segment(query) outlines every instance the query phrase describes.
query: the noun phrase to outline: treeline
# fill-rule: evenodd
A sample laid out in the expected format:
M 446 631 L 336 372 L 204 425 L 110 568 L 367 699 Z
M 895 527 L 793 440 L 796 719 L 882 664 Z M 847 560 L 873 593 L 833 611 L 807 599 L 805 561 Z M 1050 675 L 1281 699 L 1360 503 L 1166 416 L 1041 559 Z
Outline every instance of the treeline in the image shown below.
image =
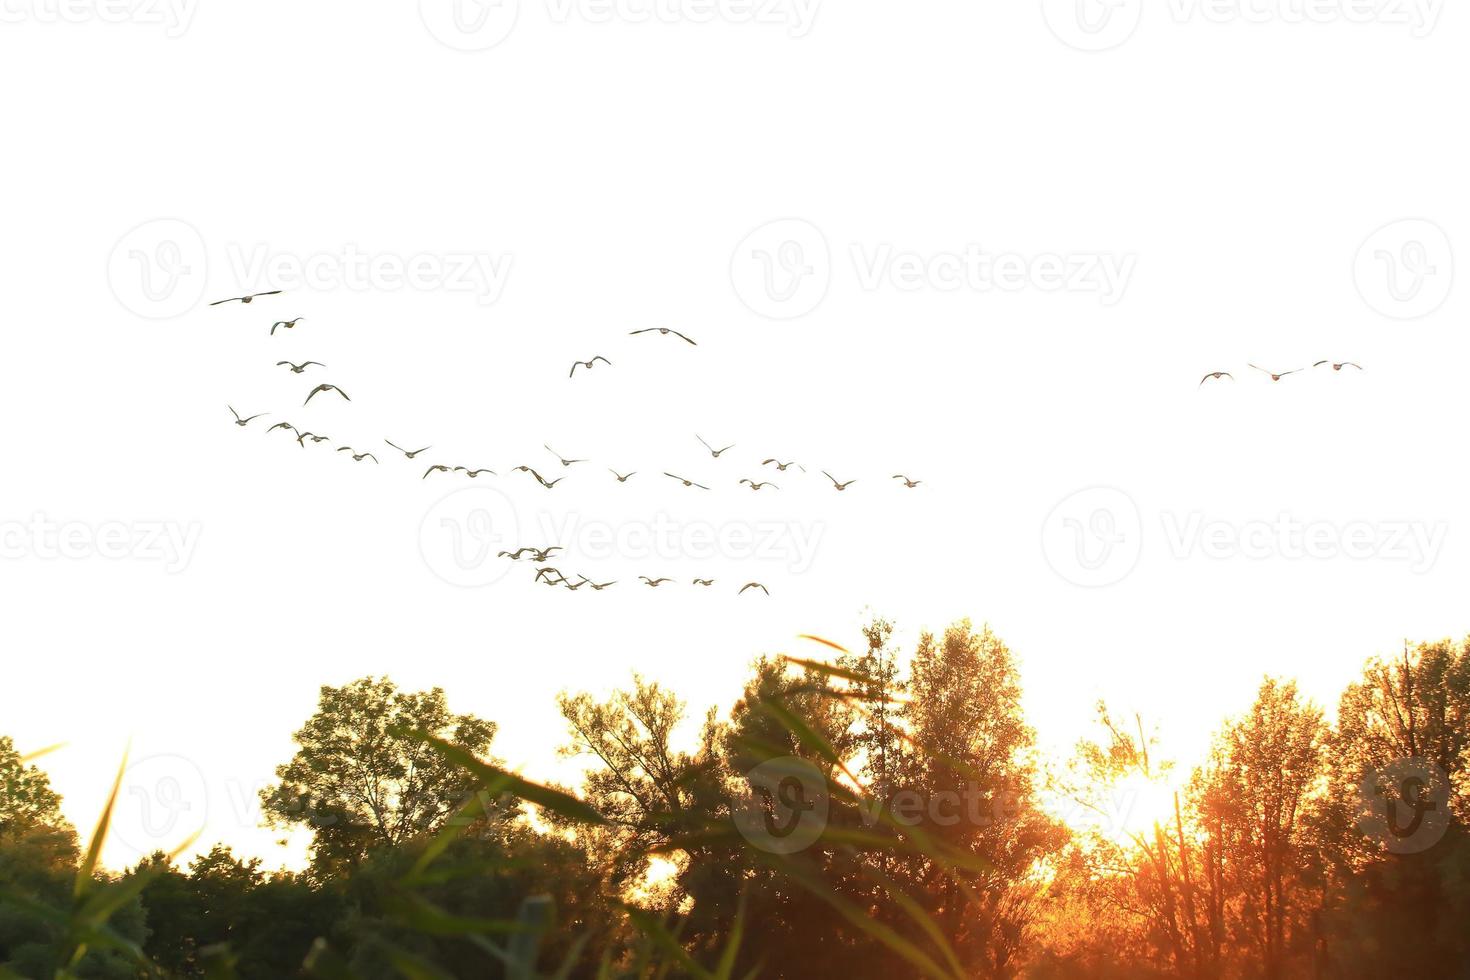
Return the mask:
M 1066 760 L 1040 760 L 1021 709 L 1017 662 L 999 637 L 963 621 L 901 653 L 887 621 L 866 627 L 863 650 L 822 647 L 820 659 L 758 659 L 733 709 L 692 718 L 676 694 L 640 677 L 608 698 L 566 693 L 558 703 L 568 733 L 561 751 L 588 764 L 578 788 L 531 785 L 496 762 L 494 722 L 450 712 L 443 691 L 403 692 L 385 678 L 326 688 L 262 802 L 272 824 L 311 832 L 311 866 L 301 873 L 271 873 L 219 846 L 183 866 L 162 853 L 111 876 L 65 822 L 42 769 L 0 738 L 0 964 L 15 976 L 348 977 L 1116 977 L 1239 978 L 1470 977 L 1470 644 L 1432 643 L 1368 665 L 1341 697 L 1332 723 L 1289 682 L 1266 679 L 1252 705 L 1220 729 L 1207 760 L 1184 779 L 1172 777 L 1142 719 L 1118 720 L 1100 705 L 1097 733 Z M 1120 788 L 1161 782 L 1184 786 L 1144 832 L 1072 818 L 1115 811 Z M 1063 822 L 1055 799 L 1073 804 Z

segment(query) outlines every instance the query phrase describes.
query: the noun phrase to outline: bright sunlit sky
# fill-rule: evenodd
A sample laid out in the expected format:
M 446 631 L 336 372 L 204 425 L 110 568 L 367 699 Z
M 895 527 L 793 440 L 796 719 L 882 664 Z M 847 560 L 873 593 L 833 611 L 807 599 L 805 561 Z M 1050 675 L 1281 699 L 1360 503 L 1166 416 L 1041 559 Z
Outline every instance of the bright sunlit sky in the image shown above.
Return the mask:
M 1470 553 L 1463 445 L 1466 295 L 1452 254 L 1470 235 L 1463 122 L 1467 12 L 1448 8 L 1425 36 L 1392 21 L 1301 23 L 1284 0 L 1265 19 L 1218 22 L 1150 1 L 1133 36 L 1069 32 L 1053 4 L 827 2 L 805 26 L 698 19 L 694 0 L 639 23 L 632 7 L 525 0 L 505 40 L 477 53 L 443 44 L 447 6 L 261 2 L 194 8 L 185 27 L 92 16 L 56 21 L 44 0 L 27 0 L 0 23 L 0 79 L 7 97 L 0 396 L 7 441 L 0 570 L 7 626 L 0 726 L 25 751 L 66 743 L 43 761 L 81 832 L 88 834 L 130 739 L 132 760 L 106 861 L 116 869 L 197 829 L 273 866 L 301 864 L 303 842 L 257 826 L 255 792 L 287 758 L 321 686 L 384 673 L 409 690 L 442 685 L 452 708 L 497 720 L 496 754 L 537 778 L 567 778 L 554 696 L 563 689 L 605 692 L 637 670 L 687 697 L 692 714 L 734 702 L 754 655 L 801 652 L 801 632 L 855 645 L 870 614 L 896 619 L 903 647 L 963 616 L 989 623 L 1020 656 L 1028 717 L 1048 752 L 1088 735 L 1097 699 L 1159 724 L 1166 755 L 1193 766 L 1223 718 L 1246 708 L 1264 673 L 1292 676 L 1328 707 L 1366 659 L 1413 640 L 1465 635 Z M 487 585 L 484 565 L 455 571 L 452 535 L 478 548 L 486 514 L 503 545 L 568 545 L 552 565 L 617 587 L 573 592 L 531 584 L 531 564 Z M 1013 256 L 1041 283 L 1053 266 L 1123 272 L 1103 289 L 977 288 L 964 276 L 966 251 Z M 452 288 L 463 255 L 497 269 L 499 294 Z M 1327 358 L 1363 365 L 1269 380 L 1247 363 L 1285 371 Z M 282 420 L 333 437 L 306 449 L 265 425 Z M 421 476 L 427 463 L 493 468 L 500 477 Z M 402 286 L 388 267 L 423 255 L 421 282 Z M 279 286 L 285 295 L 209 308 L 207 301 Z M 628 331 L 661 325 L 689 334 L 699 346 Z M 614 362 L 567 378 L 571 363 L 597 354 Z M 803 462 L 808 473 L 759 466 L 770 455 Z M 567 481 L 544 492 L 517 464 Z M 382 465 L 352 463 L 340 445 L 375 452 Z M 237 429 L 225 405 L 267 417 Z M 541 445 L 590 461 L 564 469 Z M 432 451 L 407 462 L 382 441 Z M 712 460 L 695 436 L 735 449 Z M 279 360 L 326 362 L 295 376 Z M 353 253 L 381 264 L 354 279 Z M 838 494 L 818 470 L 857 483 Z M 686 490 L 665 469 L 713 487 Z M 679 580 L 650 591 L 638 574 Z M 780 485 L 753 494 L 742 476 Z

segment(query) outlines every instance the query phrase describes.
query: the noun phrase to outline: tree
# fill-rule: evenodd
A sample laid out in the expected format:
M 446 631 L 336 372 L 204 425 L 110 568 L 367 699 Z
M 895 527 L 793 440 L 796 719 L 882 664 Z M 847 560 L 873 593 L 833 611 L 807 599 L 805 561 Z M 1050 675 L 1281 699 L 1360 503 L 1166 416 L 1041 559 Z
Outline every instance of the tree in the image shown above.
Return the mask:
M 276 825 L 305 825 L 313 830 L 313 857 L 319 866 L 356 865 L 372 848 L 398 845 L 417 835 L 438 830 L 475 788 L 464 773 L 414 735 L 418 733 L 436 736 L 480 757 L 487 753 L 496 730 L 495 724 L 468 714 L 451 714 L 441 688 L 415 693 L 400 692 L 390 680 L 365 678 L 342 687 L 322 686 L 317 711 L 294 736 L 299 747 L 292 760 L 275 770 L 279 783 L 260 792 L 265 811 Z

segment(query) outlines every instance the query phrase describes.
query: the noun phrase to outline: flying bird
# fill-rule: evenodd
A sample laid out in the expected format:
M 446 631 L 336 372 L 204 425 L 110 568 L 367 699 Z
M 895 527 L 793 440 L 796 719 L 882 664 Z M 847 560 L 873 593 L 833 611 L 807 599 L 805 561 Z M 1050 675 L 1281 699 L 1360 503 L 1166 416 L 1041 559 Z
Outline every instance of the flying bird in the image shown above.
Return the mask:
M 845 482 L 839 482 L 826 471 L 822 471 L 825 476 L 832 482 L 838 491 L 842 491 L 857 481 L 855 479 Z
M 610 582 L 601 584 L 593 583 L 589 583 L 590 587 L 595 591 L 600 591 L 618 583 L 616 580 Z
M 716 581 L 713 579 L 707 579 L 695 578 L 692 583 L 694 586 L 708 587 L 712 586 Z
M 538 569 L 534 581 L 545 581 L 545 584 L 553 586 L 566 582 L 565 576 L 557 569 L 550 567 Z M 553 575 L 557 576 L 555 580 L 550 577 Z
M 526 472 L 530 474 L 545 488 L 550 489 L 554 487 L 557 483 L 561 482 L 564 477 L 557 480 L 548 482 L 542 475 L 531 467 L 522 465 L 513 468 L 512 472 Z
M 901 474 L 895 474 L 892 478 L 904 481 L 905 487 L 911 489 L 918 486 L 923 482 L 920 480 L 912 480 Z
M 500 551 L 497 557 L 506 557 L 514 561 L 519 560 L 524 555 L 529 553 L 532 557 L 532 561 L 539 564 L 548 561 L 553 552 L 566 550 L 560 546 L 552 546 L 545 549 L 539 549 L 532 547 L 521 547 L 514 552 Z
M 793 461 L 789 462 L 781 462 L 774 458 L 763 460 L 762 465 L 768 465 L 775 464 L 778 472 L 785 472 L 789 467 L 794 465 L 803 472 L 806 472 L 804 467 L 800 464 Z
M 221 305 L 226 303 L 238 301 L 244 304 L 249 304 L 256 298 L 262 296 L 275 295 L 282 292 L 280 289 L 256 293 L 243 296 L 225 299 L 213 302 L 209 304 L 210 306 Z
M 695 341 L 679 332 L 670 328 L 659 328 L 648 328 L 632 331 L 631 330 L 630 335 L 637 335 L 652 332 L 657 332 L 661 335 L 665 336 L 672 334 L 682 339 L 691 345 L 697 345 Z
M 1282 372 L 1278 373 L 1270 371 L 1253 364 L 1247 365 L 1252 368 L 1268 375 L 1273 382 L 1278 382 L 1285 377 L 1295 373 L 1299 373 L 1302 369 L 1294 369 L 1290 371 Z
M 295 374 L 302 374 L 306 368 L 313 365 L 327 367 L 322 362 L 308 361 L 297 364 L 285 360 L 277 362 L 276 366 L 288 366 L 291 372 Z
M 596 355 L 592 359 L 585 361 L 578 361 L 574 362 L 569 373 L 569 378 L 575 375 L 575 370 L 579 367 L 584 367 L 590 370 L 596 362 L 600 361 L 612 367 L 612 362 L 600 355 Z
M 227 406 L 234 416 L 236 421 L 233 423 L 240 427 L 246 427 L 251 420 L 262 417 L 269 413 L 260 413 L 243 419 L 232 407 Z
M 636 475 L 636 470 L 625 475 L 619 474 L 616 470 L 610 469 L 609 471 L 614 475 L 619 483 L 626 483 L 628 479 L 635 475 Z
M 701 485 L 689 480 L 665 471 L 664 475 L 681 482 L 686 487 L 696 487 L 702 489 L 709 490 L 709 487 Z
M 1339 372 L 1345 367 L 1350 366 L 1359 370 L 1363 370 L 1361 366 L 1353 362 L 1343 362 L 1339 363 L 1328 360 L 1325 360 L 1314 363 L 1313 368 L 1330 364 L 1334 372 Z
M 376 456 L 370 452 L 358 453 L 349 446 L 338 447 L 338 452 L 346 451 L 352 454 L 352 459 L 356 462 L 360 462 L 369 458 L 376 464 L 380 462 Z
M 307 404 L 318 393 L 330 391 L 335 391 L 345 400 L 350 401 L 350 397 L 343 390 L 336 386 L 331 384 L 322 384 L 313 389 L 309 394 L 303 405 Z
M 411 452 L 403 449 L 390 441 L 385 439 L 385 443 L 403 453 L 408 459 L 412 460 L 418 455 L 429 450 L 432 446 Z
M 291 320 L 276 321 L 272 326 L 270 333 L 273 336 L 277 328 L 293 329 L 304 317 L 298 317 Z
M 772 487 L 779 490 L 779 486 L 769 482 L 755 482 L 747 478 L 739 481 L 740 484 L 749 485 L 753 491 L 758 491 L 765 487 Z
M 544 448 L 558 458 L 564 467 L 569 467 L 573 464 L 588 461 L 584 459 L 567 459 L 563 457 L 548 445 L 543 444 Z
M 735 447 L 733 444 L 722 449 L 716 450 L 700 436 L 696 435 L 696 437 L 707 450 L 711 453 L 712 457 L 717 459 L 726 452 Z
M 640 579 L 647 585 L 652 588 L 656 588 L 662 584 L 675 581 L 669 578 L 650 579 L 648 576 L 640 576 Z
M 326 441 L 331 437 L 322 435 L 318 435 L 309 431 L 305 432 L 298 432 L 297 437 L 299 444 L 304 448 L 305 440 L 310 439 L 315 443 Z
M 737 594 L 738 595 L 742 595 L 747 591 L 754 588 L 758 588 L 768 596 L 769 596 L 769 591 L 763 584 L 756 582 L 750 582 L 741 588 Z
M 457 466 L 453 468 L 455 472 L 464 472 L 468 478 L 474 479 L 483 473 L 489 473 L 492 475 L 499 476 L 496 472 L 487 468 L 478 469 L 472 470 L 466 467 L 461 466 Z
M 288 422 L 280 422 L 269 427 L 266 431 L 267 434 L 278 429 L 290 429 L 299 438 L 301 433 L 295 426 Z
M 1219 371 L 1210 373 L 1204 376 L 1199 385 L 1203 386 L 1207 381 L 1228 378 L 1232 381 L 1235 380 L 1232 374 L 1228 372 Z
M 441 465 L 437 464 L 429 467 L 425 472 L 422 478 L 426 480 L 427 476 L 435 472 L 443 472 L 447 473 L 452 472 L 452 468 L 446 465 Z

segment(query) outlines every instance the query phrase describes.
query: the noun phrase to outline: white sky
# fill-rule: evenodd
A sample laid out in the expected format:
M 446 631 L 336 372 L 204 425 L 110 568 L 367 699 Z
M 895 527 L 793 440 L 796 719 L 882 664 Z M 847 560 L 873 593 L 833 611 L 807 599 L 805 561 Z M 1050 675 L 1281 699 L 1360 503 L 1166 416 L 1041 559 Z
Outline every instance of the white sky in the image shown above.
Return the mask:
M 596 5 L 524 0 L 508 38 L 478 54 L 452 50 L 425 28 L 446 10 L 272 1 L 200 7 L 179 32 L 147 19 L 166 8 L 138 3 L 133 22 L 52 17 L 53 0 L 10 0 L 0 31 L 0 80 L 7 98 L 0 403 L 8 423 L 0 576 L 8 622 L 0 727 L 26 749 L 66 741 L 44 764 L 86 834 L 130 738 L 135 766 L 107 858 L 116 867 L 203 830 L 275 865 L 302 857 L 254 825 L 253 801 L 325 684 L 386 672 L 406 689 L 443 685 L 453 706 L 500 722 L 496 751 L 534 776 L 554 777 L 559 689 L 606 690 L 640 669 L 702 706 L 732 703 L 754 655 L 796 649 L 799 632 L 855 643 L 867 609 L 897 619 L 905 642 L 963 616 L 989 622 L 1022 658 L 1029 716 L 1048 747 L 1075 742 L 1099 697 L 1159 721 L 1169 753 L 1191 766 L 1222 717 L 1244 709 L 1264 672 L 1291 675 L 1329 706 L 1366 658 L 1413 639 L 1462 635 L 1470 542 L 1462 446 L 1466 303 L 1452 253 L 1470 234 L 1463 121 L 1466 11 L 1449 8 L 1422 39 L 1387 6 L 1376 23 L 1300 22 L 1288 0 L 1223 23 L 1150 2 L 1132 39 L 1097 54 L 1064 45 L 1036 3 L 824 4 L 804 35 L 774 23 L 684 20 L 595 22 Z M 886 254 L 963 255 L 968 250 L 1100 260 L 1131 271 L 1114 303 L 1095 292 L 872 286 L 870 263 Z M 445 518 L 485 508 L 527 544 L 579 543 L 558 567 L 621 584 L 599 594 L 532 587 L 529 566 L 481 588 L 444 582 Z M 350 250 L 382 260 L 512 257 L 497 302 L 461 290 L 329 282 Z M 781 234 L 748 234 L 781 218 L 806 222 L 826 240 L 830 265 L 808 238 L 793 318 L 760 317 L 758 249 L 788 260 Z M 692 538 L 659 553 L 627 535 L 665 521 L 688 535 L 778 527 L 808 543 L 782 557 L 698 553 Z M 175 239 L 189 272 L 149 302 L 132 252 Z M 197 539 L 180 569 L 141 552 L 110 559 L 92 552 L 146 539 L 157 526 Z M 1096 572 L 1068 562 L 1077 526 L 1122 536 Z M 248 274 L 256 255 L 315 262 L 317 285 Z M 1323 539 L 1309 558 L 1260 530 L 1283 515 Z M 542 444 L 588 459 L 548 494 L 512 465 L 563 475 Z M 1365 365 L 1268 382 L 1246 363 L 1289 368 L 1327 357 Z M 283 419 L 335 437 L 306 451 L 262 424 Z M 501 478 L 419 477 L 430 461 L 495 468 Z M 33 531 L 33 516 L 80 536 L 63 558 Z M 278 285 L 289 294 L 211 309 L 198 302 Z M 1209 524 L 1226 537 L 1216 550 L 1170 542 Z M 811 472 L 775 474 L 756 465 L 771 454 L 803 461 Z M 340 384 L 353 399 L 300 401 L 321 380 Z M 615 362 L 567 380 L 570 362 L 596 354 Z M 1434 542 L 1415 558 L 1395 546 L 1401 530 Z M 650 325 L 678 328 L 700 343 L 627 332 Z M 379 454 L 380 468 L 330 451 L 344 443 Z M 328 363 L 298 377 L 272 365 L 284 358 Z M 381 442 L 437 447 L 409 464 Z M 1393 299 L 1380 250 L 1404 262 Z M 715 487 L 689 491 L 657 474 L 666 469 Z M 640 573 L 681 579 L 654 592 L 632 582 Z M 271 416 L 236 429 L 224 406 Z M 1211 370 L 1233 370 L 1237 383 L 1195 387 Z M 748 475 L 781 485 L 757 495 L 735 482 Z M 1361 532 L 1371 558 L 1334 547 Z M 735 449 L 712 461 L 694 434 Z M 817 472 L 860 481 L 839 496 Z M 910 492 L 888 477 L 899 471 L 926 481 Z M 773 596 L 733 594 L 757 578 Z M 617 486 L 605 467 L 640 472 Z M 624 541 L 594 554 L 599 532 Z

